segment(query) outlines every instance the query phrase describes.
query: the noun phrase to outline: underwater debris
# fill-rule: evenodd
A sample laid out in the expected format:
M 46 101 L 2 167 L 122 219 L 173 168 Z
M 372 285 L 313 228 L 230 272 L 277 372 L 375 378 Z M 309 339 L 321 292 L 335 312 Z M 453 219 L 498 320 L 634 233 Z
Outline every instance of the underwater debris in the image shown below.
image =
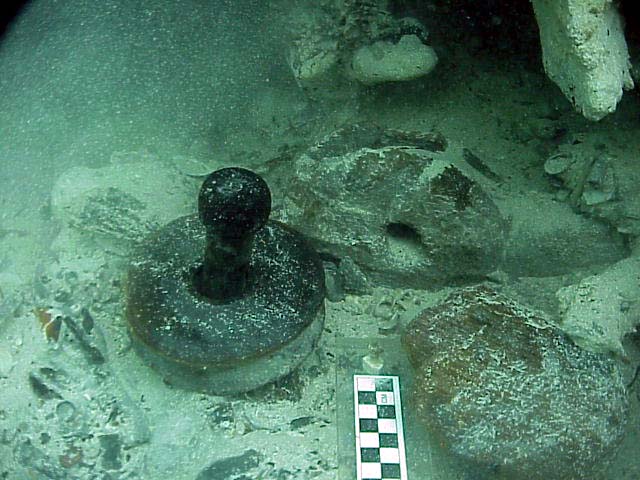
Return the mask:
M 384 368 L 383 349 L 380 345 L 375 343 L 368 344 L 368 354 L 362 357 L 362 367 L 365 372 L 369 374 L 375 375 L 379 375 Z
M 38 307 L 33 309 L 33 312 L 40 324 L 45 336 L 49 340 L 58 341 L 62 322 L 61 316 L 56 314 L 52 309 Z
M 44 400 L 59 399 L 63 398 L 58 388 L 54 384 L 56 371 L 48 367 L 41 367 L 40 369 L 30 372 L 28 377 L 31 388 L 38 397 Z
M 82 307 L 80 311 L 82 318 L 82 326 L 84 330 L 87 334 L 91 335 L 93 329 L 95 325 L 95 321 L 93 317 L 86 307 Z
M 211 480 L 223 478 L 256 478 L 252 475 L 248 475 L 261 464 L 264 455 L 253 449 L 249 449 L 237 456 L 223 458 L 219 460 L 214 461 L 197 475 L 196 480 Z
M 83 457 L 83 453 L 81 449 L 77 447 L 73 446 L 67 450 L 67 452 L 59 456 L 59 461 L 61 465 L 65 468 L 70 468 L 78 464 L 82 461 Z
M 470 150 L 466 148 L 463 148 L 463 157 L 464 161 L 477 171 L 487 178 L 495 182 L 500 183 L 502 182 L 502 178 L 491 169 L 481 158 L 476 155 Z
M 106 360 L 102 352 L 93 343 L 89 337 L 78 324 L 75 320 L 68 316 L 64 316 L 62 319 L 65 325 L 78 341 L 79 346 L 80 346 L 90 362 L 97 364 L 103 364 Z M 82 310 L 88 314 L 86 308 Z M 86 318 L 83 312 L 83 321 Z

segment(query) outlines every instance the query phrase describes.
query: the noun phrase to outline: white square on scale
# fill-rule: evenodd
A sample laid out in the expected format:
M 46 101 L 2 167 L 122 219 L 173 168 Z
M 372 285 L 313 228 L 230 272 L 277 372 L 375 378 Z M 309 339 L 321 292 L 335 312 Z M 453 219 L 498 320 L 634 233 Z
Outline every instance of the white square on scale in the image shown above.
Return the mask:
M 382 479 L 381 464 L 379 463 L 371 463 L 363 462 L 361 465 L 361 478 L 376 479 Z
M 370 405 L 362 404 L 358 406 L 358 414 L 359 418 L 364 419 L 373 419 L 377 418 L 377 405 Z
M 362 432 L 359 437 L 360 441 L 360 447 L 365 448 L 379 448 L 379 434 L 372 432 Z
M 398 448 L 386 448 L 382 447 L 384 448 L 380 448 L 380 462 L 383 463 L 396 463 L 396 464 L 400 463 L 400 456 Z
M 395 419 L 378 419 L 378 432 L 381 433 L 397 433 L 397 428 L 396 424 Z
M 358 391 L 375 391 L 375 379 L 370 377 L 358 377 L 357 380 L 357 387 Z

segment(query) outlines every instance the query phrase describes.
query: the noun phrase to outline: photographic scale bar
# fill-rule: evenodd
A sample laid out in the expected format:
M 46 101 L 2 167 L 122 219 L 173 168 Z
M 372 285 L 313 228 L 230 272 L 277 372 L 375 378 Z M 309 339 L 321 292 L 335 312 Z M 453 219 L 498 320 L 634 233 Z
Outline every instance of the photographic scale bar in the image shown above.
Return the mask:
M 357 480 L 408 480 L 406 462 L 399 382 L 399 377 L 382 375 L 354 375 L 355 430 L 356 450 Z

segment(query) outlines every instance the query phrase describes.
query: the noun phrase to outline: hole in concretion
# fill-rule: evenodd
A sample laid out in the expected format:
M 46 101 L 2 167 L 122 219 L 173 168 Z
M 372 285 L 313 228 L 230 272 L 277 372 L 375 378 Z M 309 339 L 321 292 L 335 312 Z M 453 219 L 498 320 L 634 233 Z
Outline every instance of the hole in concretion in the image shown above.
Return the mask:
M 419 233 L 411 226 L 404 223 L 398 222 L 394 222 L 387 224 L 386 229 L 388 235 L 397 239 L 411 242 L 420 243 L 421 237 Z

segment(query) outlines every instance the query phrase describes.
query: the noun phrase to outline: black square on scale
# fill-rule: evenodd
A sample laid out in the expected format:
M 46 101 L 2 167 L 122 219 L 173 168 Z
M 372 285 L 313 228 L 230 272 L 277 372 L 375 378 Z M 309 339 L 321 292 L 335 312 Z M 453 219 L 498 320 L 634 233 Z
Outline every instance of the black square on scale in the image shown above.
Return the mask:
M 358 394 L 358 404 L 375 404 L 376 402 L 376 396 L 375 392 L 367 391 L 359 391 Z
M 360 432 L 377 432 L 378 430 L 378 420 L 376 419 L 361 419 L 359 420 Z
M 381 466 L 382 474 L 382 478 L 387 479 L 401 479 L 400 464 L 386 464 L 382 463 Z
M 375 385 L 376 391 L 393 391 L 393 382 L 391 378 L 378 378 L 376 379 L 375 380 Z
M 379 433 L 379 446 L 382 448 L 386 447 L 393 448 L 398 448 L 398 435 L 394 433 L 393 434 L 389 433 Z
M 362 462 L 380 462 L 380 450 L 377 448 L 361 448 L 361 458 Z
M 395 419 L 396 417 L 396 413 L 395 406 L 393 405 L 378 405 L 377 408 L 377 417 L 379 418 L 390 419 Z

